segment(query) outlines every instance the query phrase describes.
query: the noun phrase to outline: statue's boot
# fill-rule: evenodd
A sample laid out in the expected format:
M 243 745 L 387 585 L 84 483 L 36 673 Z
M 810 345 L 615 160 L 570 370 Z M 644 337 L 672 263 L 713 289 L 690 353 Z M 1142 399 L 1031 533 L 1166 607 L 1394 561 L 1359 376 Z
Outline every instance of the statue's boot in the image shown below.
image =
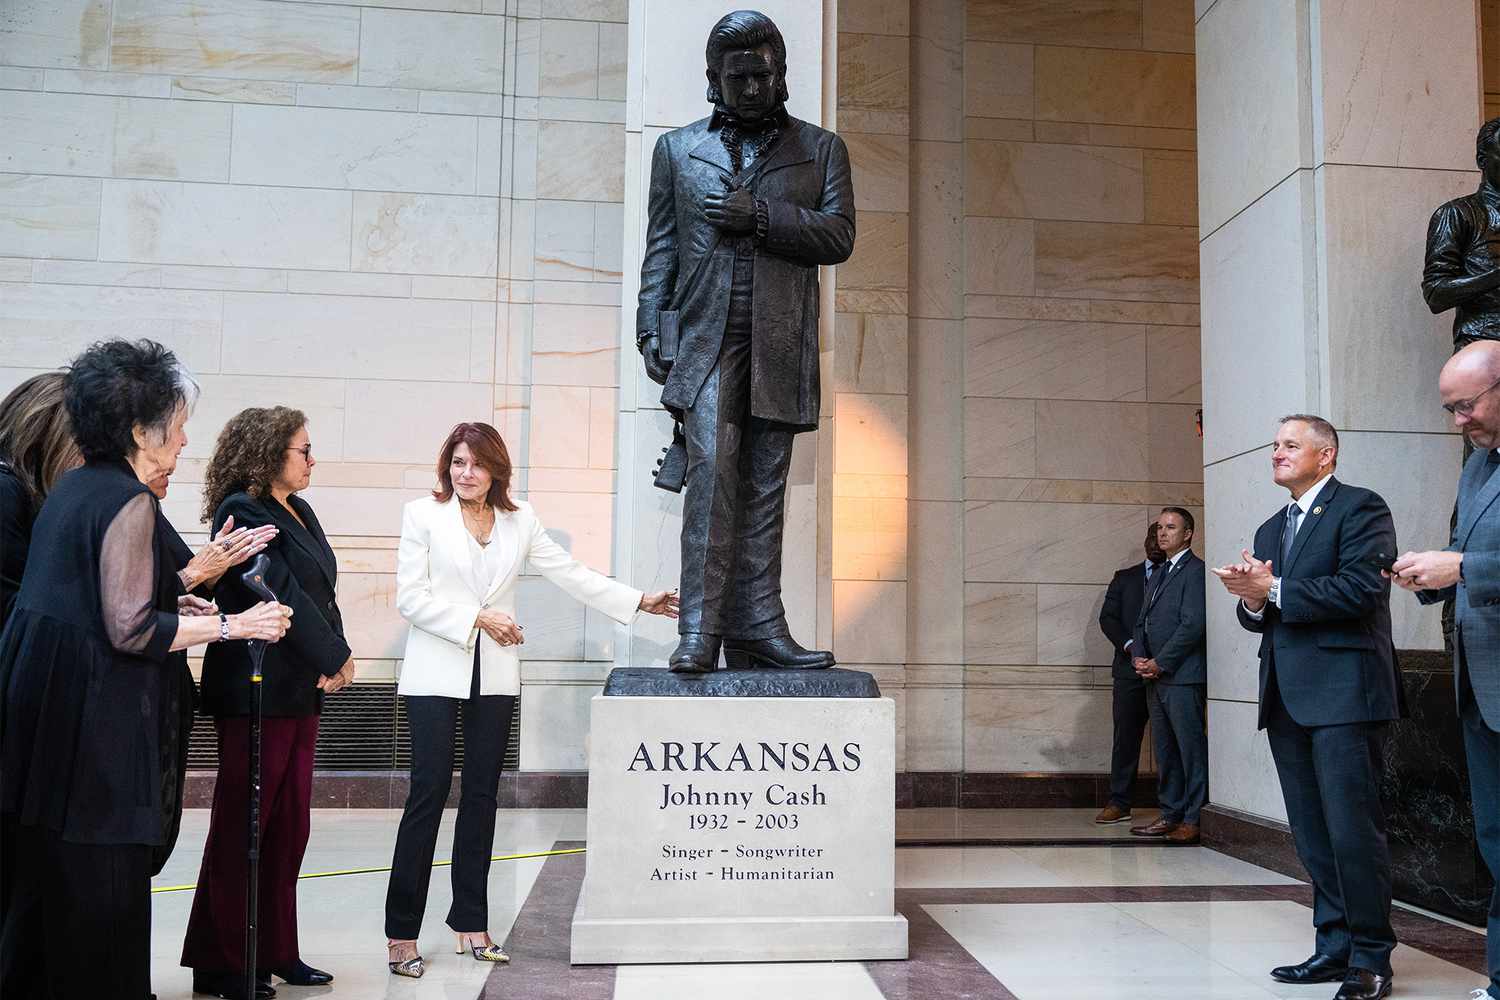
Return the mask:
M 726 662 L 729 669 L 769 668 L 790 669 L 820 669 L 835 666 L 835 661 L 832 652 L 805 649 L 788 634 L 764 639 L 725 639 L 724 644 Z
M 721 640 L 718 635 L 690 632 L 682 634 L 679 644 L 669 658 L 669 670 L 673 672 L 690 673 L 701 673 L 710 672 L 716 669 L 720 650 Z

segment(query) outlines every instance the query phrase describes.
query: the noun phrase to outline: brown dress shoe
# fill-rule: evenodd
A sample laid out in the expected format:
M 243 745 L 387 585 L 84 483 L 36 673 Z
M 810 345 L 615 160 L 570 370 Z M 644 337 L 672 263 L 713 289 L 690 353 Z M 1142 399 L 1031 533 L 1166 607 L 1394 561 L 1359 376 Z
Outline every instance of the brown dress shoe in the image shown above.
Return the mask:
M 1132 835 L 1144 837 L 1164 837 L 1177 828 L 1179 824 L 1160 817 L 1145 826 L 1132 826 L 1129 831 Z
M 1105 825 L 1131 820 L 1131 813 L 1128 808 L 1122 808 L 1110 802 L 1097 814 L 1094 820 L 1095 824 Z
M 1200 839 L 1200 833 L 1198 825 L 1182 823 L 1166 835 L 1166 840 L 1175 844 L 1198 844 Z

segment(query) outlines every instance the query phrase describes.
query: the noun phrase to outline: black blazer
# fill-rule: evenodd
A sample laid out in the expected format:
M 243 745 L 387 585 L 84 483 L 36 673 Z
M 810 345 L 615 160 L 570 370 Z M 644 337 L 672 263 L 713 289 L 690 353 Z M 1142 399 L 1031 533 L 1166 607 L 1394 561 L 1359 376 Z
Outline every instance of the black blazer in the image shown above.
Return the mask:
M 1189 549 L 1181 557 L 1158 591 L 1153 580 L 1155 599 L 1143 605 L 1134 633 L 1136 645 L 1132 647 L 1132 655 L 1150 655 L 1163 672 L 1156 682 L 1167 684 L 1206 684 L 1206 637 L 1205 568 L 1202 560 Z M 1155 572 L 1168 570 L 1168 562 Z
M 1405 715 L 1405 704 L 1396 669 L 1389 604 L 1390 585 L 1371 559 L 1378 554 L 1395 555 L 1398 550 L 1393 520 L 1386 502 L 1373 491 L 1344 484 L 1331 477 L 1304 518 L 1285 566 L 1277 566 L 1286 508 L 1279 509 L 1255 532 L 1255 558 L 1272 561 L 1274 574 L 1281 578 L 1281 607 L 1268 603 L 1259 622 L 1237 601 L 1237 615 L 1244 628 L 1260 634 L 1260 728 L 1267 726 L 1267 683 L 1273 669 L 1286 712 L 1301 726 L 1317 726 L 1393 720 Z
M 322 692 L 315 687 L 318 675 L 334 676 L 350 656 L 335 595 L 337 572 L 336 558 L 311 507 L 295 494 L 288 499 L 302 520 L 302 524 L 271 497 L 258 498 L 241 491 L 226 498 L 215 512 L 212 529 L 216 534 L 231 514 L 237 527 L 257 527 L 273 523 L 280 531 L 266 550 L 270 563 L 265 580 L 280 602 L 294 609 L 291 625 L 281 641 L 267 646 L 263 666 L 262 709 L 266 716 L 299 717 L 320 713 Z M 205 655 L 202 677 L 203 711 L 217 717 L 249 715 L 250 708 L 250 664 L 248 642 L 233 641 L 210 644 Z M 222 611 L 229 613 L 245 610 L 260 599 L 242 582 L 243 565 L 226 571 L 214 594 Z
M 1115 572 L 1107 590 L 1098 620 L 1101 629 L 1114 647 L 1112 675 L 1115 679 L 1138 680 L 1133 664 L 1133 656 L 1123 648 L 1133 639 L 1134 626 L 1139 617 L 1145 592 L 1146 581 L 1143 561 Z

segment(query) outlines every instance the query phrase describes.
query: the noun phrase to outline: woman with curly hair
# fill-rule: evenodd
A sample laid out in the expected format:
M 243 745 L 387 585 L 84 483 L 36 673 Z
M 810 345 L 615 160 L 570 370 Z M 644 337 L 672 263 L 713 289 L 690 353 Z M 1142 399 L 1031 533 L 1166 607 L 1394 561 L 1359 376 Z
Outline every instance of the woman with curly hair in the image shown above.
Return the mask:
M 304 413 L 278 406 L 243 410 L 228 421 L 219 436 L 205 476 L 203 515 L 217 528 L 231 519 L 241 526 L 275 525 L 280 531 L 266 553 L 270 561 L 264 582 L 295 613 L 284 641 L 266 650 L 263 666 L 260 903 L 258 934 L 259 996 L 272 996 L 271 973 L 296 986 L 326 984 L 334 977 L 301 961 L 297 937 L 296 883 L 309 835 L 313 766 L 322 697 L 351 683 L 356 669 L 335 598 L 337 559 L 311 507 L 298 494 L 308 487 L 315 462 Z M 219 765 L 207 840 L 180 964 L 193 969 L 194 992 L 223 997 L 243 996 L 246 913 L 250 664 L 247 648 L 238 645 L 210 647 L 201 670 L 203 709 L 216 720 Z M 251 605 L 257 599 L 240 581 L 232 578 L 220 586 L 216 598 L 228 610 Z
M 226 616 L 184 603 L 187 590 L 250 554 L 263 536 L 253 532 L 213 540 L 201 558 L 192 557 L 158 508 L 187 439 L 183 430 L 198 389 L 170 351 L 155 342 L 115 340 L 94 345 L 73 361 L 64 379 L 64 405 L 85 464 L 61 477 L 40 510 L 19 595 L 0 641 L 0 939 L 0 996 L 11 997 L 147 997 L 150 966 L 150 878 L 173 834 L 179 806 L 180 708 L 185 665 L 180 653 L 191 646 L 240 639 L 275 641 L 284 634 L 290 609 L 267 601 Z

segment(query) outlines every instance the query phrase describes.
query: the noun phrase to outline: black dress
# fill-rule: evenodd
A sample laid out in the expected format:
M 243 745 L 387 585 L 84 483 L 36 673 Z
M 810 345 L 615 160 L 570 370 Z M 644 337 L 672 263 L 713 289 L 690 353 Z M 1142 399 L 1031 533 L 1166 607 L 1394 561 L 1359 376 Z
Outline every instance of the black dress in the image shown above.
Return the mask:
M 180 757 L 183 657 L 169 652 L 177 630 L 178 561 L 185 548 L 163 520 L 156 500 L 124 462 L 91 462 L 61 478 L 35 521 L 31 550 L 14 610 L 0 640 L 0 803 L 11 856 L 0 918 L 0 996 L 145 998 L 149 994 L 150 875 L 175 832 L 175 813 L 180 804 Z M 39 922 L 45 933 L 41 939 L 17 925 Z M 89 959 L 78 961 L 81 942 L 87 942 Z
M 20 480 L 9 465 L 0 460 L 0 632 L 4 629 L 18 594 L 27 557 L 35 514 L 30 497 Z

